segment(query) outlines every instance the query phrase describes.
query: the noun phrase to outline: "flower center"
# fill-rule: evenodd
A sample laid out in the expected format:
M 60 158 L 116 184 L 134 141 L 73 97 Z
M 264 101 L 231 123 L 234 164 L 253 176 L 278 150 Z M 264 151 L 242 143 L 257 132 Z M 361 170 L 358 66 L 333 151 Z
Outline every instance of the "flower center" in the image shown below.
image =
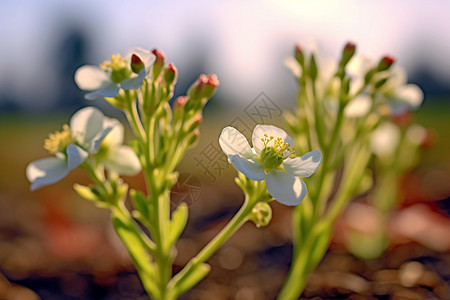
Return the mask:
M 62 131 L 57 131 L 54 133 L 50 134 L 48 138 L 44 141 L 44 149 L 45 149 L 52 155 L 56 154 L 58 152 L 65 152 L 66 149 L 68 145 L 72 144 L 75 142 L 72 136 L 72 134 L 68 125 L 64 123 Z
M 284 160 L 289 157 L 294 157 L 294 149 L 280 137 L 276 138 L 272 136 L 269 137 L 267 134 L 264 134 L 264 137 L 260 139 L 263 141 L 265 148 L 261 151 L 260 156 L 261 162 L 264 166 L 266 170 L 274 169 L 279 167 Z
M 111 80 L 116 83 L 120 83 L 122 81 L 130 77 L 132 71 L 131 71 L 129 62 L 123 58 L 120 54 L 112 54 L 110 60 L 111 61 L 106 61 L 100 65 L 100 68 L 104 70 L 106 72 L 111 73 Z

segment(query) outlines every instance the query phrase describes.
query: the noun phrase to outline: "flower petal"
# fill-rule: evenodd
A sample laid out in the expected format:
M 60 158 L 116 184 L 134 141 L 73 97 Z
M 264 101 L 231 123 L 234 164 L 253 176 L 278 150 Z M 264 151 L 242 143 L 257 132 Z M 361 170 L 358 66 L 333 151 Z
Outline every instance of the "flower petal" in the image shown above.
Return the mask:
M 223 129 L 219 138 L 219 144 L 224 152 L 227 156 L 234 155 L 239 155 L 243 157 L 250 158 L 254 155 L 247 140 L 244 135 L 240 133 L 237 129 L 232 127 L 228 126 Z
M 98 151 L 102 142 L 112 130 L 114 128 L 112 127 L 108 127 L 99 133 L 87 146 L 88 152 L 92 154 L 96 154 Z
M 120 83 L 120 87 L 125 90 L 138 90 L 141 84 L 144 80 L 147 74 L 145 69 L 141 69 L 138 75 L 139 76 L 134 76 L 129 78 L 125 80 Z
M 363 78 L 369 69 L 375 66 L 375 61 L 370 57 L 366 55 L 360 54 L 356 54 L 349 62 L 346 66 L 346 71 L 348 74 L 357 78 Z
M 285 168 L 286 172 L 294 176 L 307 177 L 311 176 L 317 169 L 319 167 L 322 160 L 322 153 L 318 150 L 313 150 L 300 157 L 293 158 L 289 158 L 285 159 L 282 165 Z
M 255 160 L 248 159 L 244 157 L 237 155 L 230 155 L 229 158 L 230 160 L 236 168 L 236 169 L 242 173 L 248 178 L 255 181 L 260 181 L 265 179 L 265 175 L 264 168 L 260 163 Z
M 85 97 L 86 100 L 94 100 L 105 97 L 114 97 L 119 93 L 120 89 L 118 85 L 114 83 L 111 82 L 110 84 L 93 92 L 86 94 Z
M 286 173 L 287 172 L 276 170 L 272 170 L 267 174 L 266 179 L 267 189 L 270 195 L 276 199 L 280 203 L 290 206 L 294 206 L 299 204 L 304 198 L 306 196 L 307 190 L 306 184 L 299 178 Z
M 389 122 L 385 122 L 378 126 L 373 132 L 371 136 L 370 142 L 370 146 L 373 153 L 378 156 L 383 157 L 387 157 L 393 155 L 397 147 L 400 140 L 401 133 L 399 128 L 394 124 Z
M 266 133 L 269 137 L 272 136 L 276 139 L 276 138 L 281 137 L 284 141 L 290 145 L 290 147 L 293 147 L 295 143 L 294 142 L 292 138 L 283 130 L 277 127 L 270 125 L 257 125 L 254 130 L 252 136 L 252 140 L 253 146 L 256 151 L 256 153 L 260 153 L 265 146 L 264 145 L 263 141 L 261 140 L 264 136 Z M 269 143 L 270 146 L 273 141 Z
M 111 130 L 106 136 L 102 141 L 110 147 L 117 147 L 121 145 L 122 145 L 124 137 L 124 128 L 122 124 L 116 119 L 104 117 L 103 127 L 105 131 L 107 128 L 111 128 Z
M 57 182 L 63 178 L 68 174 L 70 170 L 69 170 L 64 157 L 50 157 L 31 162 L 27 167 L 26 171 L 26 175 L 29 181 L 32 182 L 30 188 L 32 191 L 38 188 L 52 184 Z
M 78 146 L 72 144 L 68 146 L 67 146 L 66 150 L 67 156 L 67 166 L 69 171 L 70 171 L 76 168 L 84 162 L 88 156 L 88 153 L 84 150 Z
M 83 90 L 95 90 L 99 89 L 108 85 L 111 81 L 106 72 L 100 68 L 96 66 L 90 65 L 86 65 L 77 69 L 75 73 L 75 81 L 79 88 Z
M 345 108 L 344 112 L 346 117 L 352 118 L 356 118 L 364 116 L 370 109 L 372 104 L 372 101 L 370 97 L 366 95 L 359 95 L 348 103 L 348 104 Z
M 284 65 L 293 73 L 295 77 L 300 78 L 302 74 L 302 69 L 300 65 L 296 59 L 294 57 L 290 56 L 284 60 Z
M 424 96 L 422 91 L 417 85 L 413 84 L 408 84 L 398 88 L 396 91 L 396 98 L 398 98 L 398 100 L 403 101 L 408 107 L 408 109 L 414 109 L 418 108 L 421 104 L 423 100 Z
M 105 165 L 106 169 L 128 176 L 133 176 L 138 174 L 141 170 L 141 165 L 139 160 L 136 154 L 132 148 L 128 146 L 122 146 L 112 152 L 103 161 Z
M 76 112 L 71 119 L 70 123 L 70 127 L 72 134 L 76 141 L 82 145 L 84 145 L 91 141 L 99 132 L 103 126 L 103 120 L 104 116 L 102 112 L 96 108 L 92 107 L 86 107 Z

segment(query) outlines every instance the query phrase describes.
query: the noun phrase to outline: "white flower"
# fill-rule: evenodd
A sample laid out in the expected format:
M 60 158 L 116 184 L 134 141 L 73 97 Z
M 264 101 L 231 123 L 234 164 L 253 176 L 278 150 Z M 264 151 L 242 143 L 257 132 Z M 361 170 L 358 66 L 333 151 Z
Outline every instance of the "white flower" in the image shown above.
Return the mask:
M 394 124 L 389 122 L 385 122 L 377 127 L 373 132 L 371 136 L 370 142 L 370 146 L 373 153 L 378 156 L 383 158 L 388 157 L 392 157 L 398 146 L 399 145 L 401 133 L 399 128 Z
M 247 140 L 239 131 L 234 128 L 229 126 L 223 129 L 219 139 L 219 144 L 231 163 L 242 173 L 248 178 L 255 181 L 261 181 L 266 179 L 268 193 L 281 203 L 292 206 L 301 203 L 307 192 L 306 184 L 297 176 L 305 177 L 309 177 L 316 171 L 320 164 L 322 159 L 321 151 L 316 150 L 312 151 L 300 157 L 294 157 L 293 152 L 294 140 L 283 130 L 271 125 L 257 125 L 253 132 L 252 138 L 253 148 L 251 148 Z
M 106 128 L 111 127 L 112 129 L 107 136 L 103 139 L 98 152 L 95 157 L 99 162 L 103 163 L 107 170 L 116 172 L 123 175 L 132 176 L 137 175 L 141 170 L 141 165 L 137 156 L 133 149 L 130 146 L 122 145 L 124 136 L 124 127 L 117 119 L 105 118 L 104 120 L 103 127 Z
M 377 95 L 379 100 L 385 100 L 386 102 L 391 108 L 394 114 L 402 113 L 408 110 L 412 110 L 416 109 L 420 106 L 423 101 L 424 96 L 422 91 L 417 85 L 413 84 L 407 84 L 407 78 L 406 71 L 399 67 L 393 67 L 389 74 L 389 78 L 385 84 L 381 88 L 381 93 Z
M 86 65 L 79 68 L 75 74 L 75 80 L 79 88 L 83 90 L 92 91 L 84 96 L 88 100 L 93 100 L 104 97 L 114 97 L 119 93 L 120 89 L 127 90 L 137 90 L 145 78 L 150 73 L 152 65 L 156 58 L 154 54 L 146 49 L 136 48 L 128 51 L 124 58 L 119 54 L 115 55 L 111 55 L 111 60 L 104 63 L 100 66 Z M 137 61 L 140 69 L 137 73 L 133 73 L 131 64 L 133 55 Z
M 38 160 L 31 163 L 27 166 L 26 173 L 28 180 L 32 183 L 30 189 L 32 190 L 55 183 L 65 177 L 69 172 L 82 164 L 87 158 L 91 154 L 97 153 L 100 146 L 101 142 L 111 130 L 111 127 L 103 128 L 103 115 L 98 109 L 91 107 L 87 107 L 75 113 L 71 119 L 70 125 L 64 125 L 62 131 L 51 134 L 45 142 L 44 148 L 55 156 Z
M 93 107 L 86 107 L 76 112 L 71 119 L 70 125 L 64 125 L 62 131 L 51 134 L 45 142 L 44 148 L 55 156 L 38 160 L 33 162 L 28 165 L 26 172 L 27 177 L 31 183 L 31 191 L 35 189 L 55 183 L 62 179 L 72 170 L 78 167 L 90 156 L 94 158 L 97 163 L 103 164 L 107 170 L 130 176 L 135 175 L 142 170 L 137 156 L 129 146 L 122 146 L 124 129 L 118 120 L 105 117 L 102 112 Z

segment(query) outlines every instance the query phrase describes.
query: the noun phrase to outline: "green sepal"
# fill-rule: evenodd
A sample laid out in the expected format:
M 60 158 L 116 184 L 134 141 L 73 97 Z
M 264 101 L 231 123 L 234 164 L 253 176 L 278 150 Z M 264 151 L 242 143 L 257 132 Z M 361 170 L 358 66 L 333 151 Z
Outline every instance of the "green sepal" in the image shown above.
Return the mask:
M 78 184 L 74 184 L 73 187 L 76 192 L 83 198 L 90 201 L 96 202 L 100 202 L 101 200 L 99 193 L 96 191 L 97 192 L 92 191 L 95 189 L 92 187 L 85 186 Z
M 155 281 L 156 275 L 156 271 L 154 266 L 143 242 L 136 234 L 132 218 L 128 218 L 119 214 L 114 214 L 112 218 L 113 224 L 118 235 L 126 247 L 134 263 L 140 278 L 145 289 L 151 297 L 156 299 L 158 294 L 158 288 Z
M 74 184 L 73 188 L 81 197 L 89 201 L 90 201 L 94 202 L 97 207 L 104 208 L 110 208 L 111 204 L 110 203 L 105 201 L 104 197 L 97 187 L 93 187 L 85 186 L 78 184 Z
M 170 221 L 169 242 L 169 249 L 172 248 L 180 236 L 184 229 L 186 225 L 188 218 L 188 208 L 186 203 L 182 202 L 176 209 L 172 214 L 171 223 Z
M 203 263 L 192 269 L 191 273 L 187 276 L 182 279 L 175 284 L 174 289 L 176 293 L 177 297 L 183 294 L 189 290 L 201 281 L 209 272 L 211 268 L 209 264 Z

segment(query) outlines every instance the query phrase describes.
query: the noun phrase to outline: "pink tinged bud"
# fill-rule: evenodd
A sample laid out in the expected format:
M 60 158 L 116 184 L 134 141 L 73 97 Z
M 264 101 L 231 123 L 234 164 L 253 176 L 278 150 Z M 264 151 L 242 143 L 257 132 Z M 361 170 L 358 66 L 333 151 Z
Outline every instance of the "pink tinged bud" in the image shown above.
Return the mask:
M 299 64 L 303 67 L 304 65 L 304 55 L 303 50 L 300 44 L 297 44 L 295 47 L 295 58 Z
M 215 74 L 208 74 L 210 75 L 201 74 L 197 80 L 190 88 L 188 94 L 190 98 L 195 99 L 202 100 L 202 104 L 203 102 L 204 104 L 203 99 L 209 99 L 214 93 L 216 89 L 219 84 L 219 80 Z
M 143 62 L 141 58 L 137 55 L 136 54 L 132 54 L 131 59 L 131 68 L 134 73 L 138 74 L 140 70 L 144 68 L 145 67 Z
M 342 52 L 342 56 L 340 64 L 340 66 L 342 69 L 347 65 L 350 60 L 354 55 L 356 50 L 356 46 L 355 44 L 351 42 L 347 42 Z
M 356 45 L 355 44 L 351 42 L 347 42 L 344 48 L 344 51 L 350 52 L 354 52 L 356 48 Z
M 164 80 L 168 86 L 174 83 L 177 75 L 177 70 L 175 66 L 171 63 L 170 63 L 165 67 L 163 75 Z
M 193 120 L 194 122 L 200 124 L 203 120 L 203 119 L 202 115 L 197 115 Z
M 164 66 L 165 62 L 165 54 L 161 51 L 157 49 L 153 49 L 152 52 L 155 56 L 155 61 L 152 68 L 152 76 L 153 80 L 156 80 Z
M 160 61 L 165 59 L 165 55 L 162 51 L 157 49 L 153 49 L 152 52 L 156 57 L 156 58 L 155 62 Z
M 384 71 L 390 68 L 395 61 L 395 58 L 394 58 L 390 56 L 384 56 L 380 61 L 377 67 L 377 70 L 380 71 Z
M 218 78 L 215 74 L 211 74 L 207 76 L 208 80 L 208 85 L 215 88 L 219 86 L 219 82 Z
M 188 99 L 186 96 L 180 96 L 176 98 L 174 105 L 177 107 L 183 107 L 186 103 Z

